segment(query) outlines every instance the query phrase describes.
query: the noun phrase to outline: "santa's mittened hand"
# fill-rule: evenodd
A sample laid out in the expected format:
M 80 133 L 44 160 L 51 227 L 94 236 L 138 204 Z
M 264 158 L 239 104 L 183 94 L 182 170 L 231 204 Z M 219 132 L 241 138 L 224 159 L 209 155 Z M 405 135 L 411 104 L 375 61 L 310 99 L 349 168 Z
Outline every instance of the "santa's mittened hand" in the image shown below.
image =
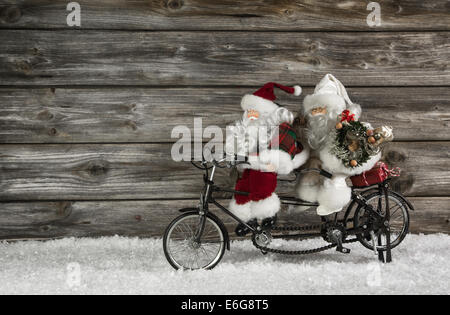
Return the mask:
M 268 164 L 267 166 L 266 164 L 266 171 L 269 172 L 274 172 L 276 171 L 276 167 L 272 164 Z

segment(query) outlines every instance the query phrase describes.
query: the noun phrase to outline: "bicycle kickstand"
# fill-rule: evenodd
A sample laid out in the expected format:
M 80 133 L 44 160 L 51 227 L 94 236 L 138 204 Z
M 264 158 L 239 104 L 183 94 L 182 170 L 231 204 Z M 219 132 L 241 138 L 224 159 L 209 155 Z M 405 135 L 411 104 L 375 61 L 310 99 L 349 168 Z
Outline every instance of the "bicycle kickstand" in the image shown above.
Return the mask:
M 386 263 L 384 255 L 384 253 L 380 248 L 378 251 L 378 258 L 380 262 L 385 263 Z M 381 233 L 378 237 L 378 245 L 381 249 L 382 244 Z

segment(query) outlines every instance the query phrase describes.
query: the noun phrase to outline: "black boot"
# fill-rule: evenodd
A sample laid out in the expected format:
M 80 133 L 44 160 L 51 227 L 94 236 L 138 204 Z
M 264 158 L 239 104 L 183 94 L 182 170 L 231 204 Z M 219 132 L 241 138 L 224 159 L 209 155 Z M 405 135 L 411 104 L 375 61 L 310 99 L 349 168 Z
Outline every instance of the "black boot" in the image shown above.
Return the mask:
M 251 231 L 248 227 L 243 224 L 239 224 L 235 230 L 236 235 L 240 237 L 244 237 L 245 236 Z M 248 222 L 247 223 L 248 225 L 252 227 L 256 227 L 258 224 L 257 220 L 255 219 Z
M 277 217 L 276 215 L 273 217 L 267 218 L 262 221 L 262 228 L 267 230 L 268 228 L 269 230 L 271 229 L 276 225 L 277 221 Z

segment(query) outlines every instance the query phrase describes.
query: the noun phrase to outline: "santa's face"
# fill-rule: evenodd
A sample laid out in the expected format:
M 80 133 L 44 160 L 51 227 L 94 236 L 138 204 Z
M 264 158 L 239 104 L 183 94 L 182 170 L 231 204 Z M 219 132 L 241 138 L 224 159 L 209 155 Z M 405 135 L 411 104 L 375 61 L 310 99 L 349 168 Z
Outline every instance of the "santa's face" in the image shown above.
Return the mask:
M 242 135 L 245 140 L 248 152 L 256 152 L 257 148 L 256 147 L 258 144 L 262 146 L 266 145 L 268 137 L 267 133 L 270 131 L 270 127 L 268 124 L 268 118 L 265 114 L 254 109 L 249 109 L 244 112 L 242 119 L 242 125 L 244 129 L 244 134 Z
M 307 125 L 307 136 L 308 142 L 311 148 L 315 150 L 321 149 L 325 144 L 328 136 L 335 126 L 338 114 L 328 110 L 326 106 L 319 105 L 314 108 L 306 115 Z
M 311 115 L 315 116 L 318 115 L 325 115 L 327 114 L 327 110 L 326 107 L 318 107 L 311 110 Z
M 257 110 L 251 109 L 249 110 L 248 110 L 246 114 L 248 119 L 252 121 L 255 120 L 259 119 L 260 115 L 260 114 Z
M 260 124 L 263 119 L 264 121 L 265 117 L 265 116 L 260 112 L 254 109 L 249 109 L 244 112 L 242 120 L 245 126 L 255 126 Z

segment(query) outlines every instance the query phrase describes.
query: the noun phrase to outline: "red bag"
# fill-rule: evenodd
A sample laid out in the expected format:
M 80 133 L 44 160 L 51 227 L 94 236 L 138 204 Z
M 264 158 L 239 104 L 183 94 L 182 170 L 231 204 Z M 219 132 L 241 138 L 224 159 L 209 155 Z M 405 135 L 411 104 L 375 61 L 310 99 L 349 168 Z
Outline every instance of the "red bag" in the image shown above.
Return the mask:
M 361 174 L 356 176 L 351 177 L 351 180 L 354 187 L 365 187 L 381 183 L 383 182 L 391 176 L 394 177 L 400 176 L 400 169 L 398 168 L 391 170 L 389 170 L 387 165 L 382 162 L 378 162 L 372 169 Z

